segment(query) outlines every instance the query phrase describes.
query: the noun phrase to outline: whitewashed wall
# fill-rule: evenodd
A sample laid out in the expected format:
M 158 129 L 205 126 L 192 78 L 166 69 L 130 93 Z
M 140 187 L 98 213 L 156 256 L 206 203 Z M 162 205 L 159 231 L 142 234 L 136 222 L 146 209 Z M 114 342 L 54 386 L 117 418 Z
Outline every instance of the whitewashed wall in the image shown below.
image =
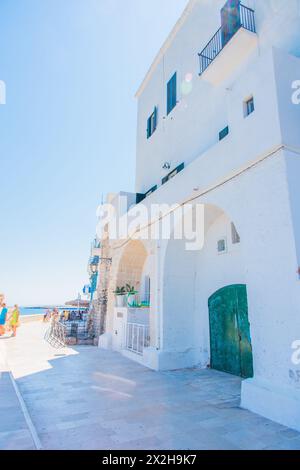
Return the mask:
M 250 58 L 243 62 L 230 78 L 217 88 L 205 82 L 198 76 L 198 54 L 220 26 L 219 11 L 225 0 L 195 1 L 194 9 L 167 49 L 138 97 L 137 162 L 136 190 L 142 194 L 166 176 L 162 168 L 164 161 L 171 161 L 172 168 L 185 161 L 186 169 L 144 201 L 148 207 L 153 203 L 180 203 L 199 194 L 198 202 L 219 208 L 221 212 L 207 233 L 206 243 L 202 252 L 190 254 L 184 251 L 183 242 L 160 241 L 149 243 L 148 249 L 149 257 L 144 273 L 151 275 L 151 310 L 150 314 L 151 346 L 144 354 L 143 363 L 155 369 L 170 369 L 208 363 L 210 358 L 207 302 L 210 295 L 223 286 L 244 282 L 247 286 L 255 378 L 243 382 L 242 406 L 300 430 L 300 384 L 296 379 L 297 367 L 291 362 L 293 341 L 297 340 L 300 332 L 300 282 L 298 272 L 300 261 L 300 219 L 298 207 L 300 198 L 298 179 L 300 168 L 300 108 L 291 103 L 292 82 L 300 78 L 300 60 L 288 54 L 300 55 L 300 5 L 298 0 L 250 0 L 246 3 L 255 9 L 258 34 L 258 46 Z M 170 115 L 166 118 L 166 83 L 176 70 L 178 74 L 178 91 L 179 103 Z M 150 140 L 146 139 L 147 119 L 153 110 L 158 105 L 158 128 Z M 216 240 L 226 234 L 229 244 L 229 252 L 223 255 L 216 254 Z M 255 98 L 255 112 L 245 119 L 243 111 L 243 101 L 251 95 Z M 230 246 L 230 221 L 235 223 L 241 238 L 241 245 Z M 181 85 L 187 73 L 193 73 L 192 88 L 189 94 L 182 93 Z M 222 142 L 218 142 L 218 132 L 228 124 L 231 132 Z
M 164 161 L 170 161 L 174 168 L 182 162 L 189 163 L 217 142 L 219 131 L 229 124 L 232 133 L 241 133 L 241 140 L 246 133 L 250 139 L 249 131 L 256 130 L 256 143 L 263 145 L 270 136 L 277 140 L 273 128 L 276 124 L 276 104 L 272 95 L 274 84 L 271 71 L 270 52 L 272 47 L 280 48 L 286 52 L 300 55 L 300 9 L 298 0 L 283 1 L 279 0 L 249 1 L 249 5 L 254 7 L 258 33 L 258 47 L 250 59 L 246 61 L 227 83 L 223 83 L 220 87 L 215 87 L 205 82 L 198 76 L 199 70 L 198 52 L 200 52 L 220 26 L 220 10 L 225 0 L 205 1 L 195 1 L 195 7 L 154 70 L 138 98 L 137 159 L 137 169 L 136 188 L 137 192 L 145 192 L 160 181 L 166 173 L 161 169 Z M 166 117 L 166 84 L 176 70 L 178 75 L 178 106 Z M 257 113 L 252 126 L 243 123 L 243 100 L 252 93 L 255 95 Z M 154 106 L 158 106 L 158 129 L 148 141 L 146 135 L 147 119 L 153 111 Z M 187 95 L 182 92 L 182 83 L 187 73 L 193 73 L 192 91 Z M 268 124 L 265 129 L 261 126 L 262 122 Z

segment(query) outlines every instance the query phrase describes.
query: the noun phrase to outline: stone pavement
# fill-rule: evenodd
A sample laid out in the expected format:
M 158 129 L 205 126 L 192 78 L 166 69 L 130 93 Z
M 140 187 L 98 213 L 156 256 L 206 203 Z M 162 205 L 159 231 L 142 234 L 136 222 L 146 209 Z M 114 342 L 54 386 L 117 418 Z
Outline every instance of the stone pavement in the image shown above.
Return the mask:
M 119 449 L 142 450 L 179 449 L 189 450 L 232 449 L 300 449 L 300 434 L 294 431 L 239 408 L 241 382 L 239 378 L 214 371 L 195 369 L 157 373 L 127 359 L 117 353 L 86 346 L 54 350 L 43 339 L 45 326 L 38 322 L 21 326 L 17 338 L 5 341 L 9 359 L 9 363 L 44 449 L 97 449 L 112 450 Z M 14 441 L 15 448 L 19 448 L 18 443 Z

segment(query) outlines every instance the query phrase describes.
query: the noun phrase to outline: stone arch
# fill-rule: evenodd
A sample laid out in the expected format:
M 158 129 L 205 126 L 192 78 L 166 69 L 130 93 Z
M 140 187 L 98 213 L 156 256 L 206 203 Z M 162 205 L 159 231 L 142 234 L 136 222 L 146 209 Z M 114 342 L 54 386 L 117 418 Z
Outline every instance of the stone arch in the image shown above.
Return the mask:
M 126 246 L 123 250 L 119 263 L 117 272 L 116 281 L 116 286 L 125 286 L 127 283 L 135 287 L 139 292 L 141 284 L 143 271 L 148 255 L 147 249 L 143 243 L 139 240 L 131 240 Z

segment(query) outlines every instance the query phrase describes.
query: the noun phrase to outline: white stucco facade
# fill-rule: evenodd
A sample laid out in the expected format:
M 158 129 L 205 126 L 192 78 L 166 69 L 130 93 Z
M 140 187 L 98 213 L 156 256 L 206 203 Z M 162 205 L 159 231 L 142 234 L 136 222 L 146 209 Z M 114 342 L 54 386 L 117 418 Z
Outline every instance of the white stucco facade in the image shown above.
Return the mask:
M 253 360 L 254 377 L 242 382 L 242 406 L 300 431 L 300 365 L 292 361 L 293 345 L 300 337 L 300 216 L 298 206 L 300 195 L 298 176 L 300 172 L 300 106 L 293 98 L 295 83 L 300 80 L 300 1 L 249 0 L 243 3 L 254 10 L 256 32 L 245 31 L 242 27 L 200 77 L 198 55 L 220 26 L 220 12 L 225 0 L 192 0 L 155 60 L 137 94 L 138 109 L 136 193 L 145 195 L 149 189 L 157 186 L 156 190 L 142 201 L 143 207 L 149 208 L 154 204 L 204 204 L 204 247 L 196 251 L 186 251 L 186 240 L 143 240 L 143 232 L 137 223 L 137 235 L 131 239 L 110 241 L 112 259 L 105 334 L 99 340 L 100 347 L 111 347 L 154 369 L 166 370 L 197 366 L 211 366 L 211 336 L 208 305 L 208 299 L 225 286 L 246 285 Z M 135 317 L 134 323 L 149 324 L 149 340 L 140 355 L 128 350 L 126 339 L 126 326 L 128 315 L 134 315 L 128 309 L 115 307 L 114 289 L 125 282 L 132 283 L 143 297 L 150 286 L 151 307 Z M 166 112 L 166 85 L 176 71 L 177 75 L 177 104 L 170 113 Z M 184 162 L 184 170 L 162 185 L 162 180 L 168 172 L 163 167 L 167 162 L 172 170 Z M 147 120 L 157 108 L 157 124 L 155 132 L 147 138 Z M 245 115 L 245 104 L 253 96 L 255 112 Z M 220 254 L 217 249 L 219 240 L 225 240 L 226 249 Z M 229 134 L 219 142 L 219 132 L 228 126 Z M 117 195 L 113 202 L 120 215 L 120 203 Z M 128 206 L 135 206 L 135 195 L 130 195 Z M 233 238 L 232 223 L 239 237 L 238 241 Z

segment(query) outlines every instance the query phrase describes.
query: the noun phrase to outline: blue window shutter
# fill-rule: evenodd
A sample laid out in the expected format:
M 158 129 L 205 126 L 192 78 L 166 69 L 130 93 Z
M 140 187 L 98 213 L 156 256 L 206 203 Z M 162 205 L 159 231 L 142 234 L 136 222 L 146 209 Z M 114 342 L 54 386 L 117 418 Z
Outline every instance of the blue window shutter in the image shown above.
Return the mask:
M 155 131 L 157 127 L 157 107 L 155 107 L 153 112 L 147 121 L 147 138 L 149 139 Z
M 169 81 L 167 85 L 167 114 L 169 114 L 177 104 L 177 73 L 175 73 Z
M 229 126 L 225 127 L 221 132 L 220 130 L 219 137 L 219 141 L 223 140 L 229 133 Z
M 176 106 L 177 100 L 177 74 L 175 73 L 172 79 L 172 109 Z
M 171 82 L 169 81 L 167 85 L 167 114 L 169 114 L 171 109 L 170 99 L 171 93 Z
M 151 118 L 148 118 L 147 123 L 147 139 L 148 137 L 148 140 L 151 135 Z
M 153 127 L 154 127 L 153 131 L 155 131 L 157 127 L 157 107 L 155 107 L 154 112 L 154 123 Z

